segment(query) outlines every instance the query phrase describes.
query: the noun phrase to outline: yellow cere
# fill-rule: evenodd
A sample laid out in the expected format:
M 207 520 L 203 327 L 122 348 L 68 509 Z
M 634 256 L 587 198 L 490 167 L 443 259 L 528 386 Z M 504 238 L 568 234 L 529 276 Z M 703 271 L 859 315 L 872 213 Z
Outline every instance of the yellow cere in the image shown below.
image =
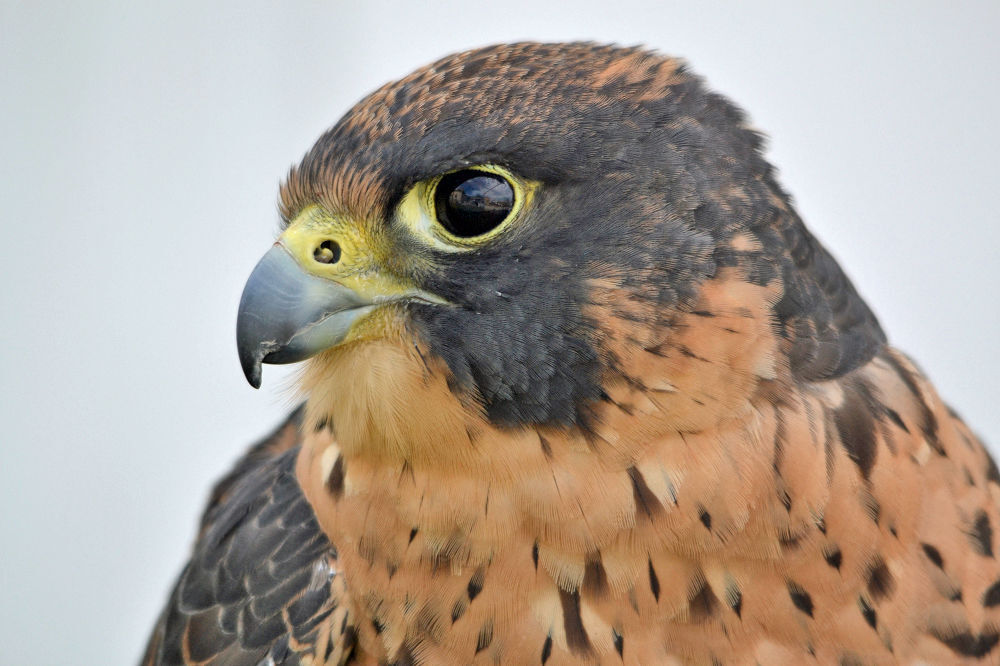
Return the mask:
M 413 295 L 430 301 L 429 296 L 410 282 L 387 271 L 383 262 L 378 259 L 376 252 L 379 239 L 371 238 L 364 225 L 346 217 L 331 215 L 318 206 L 314 205 L 304 209 L 281 235 L 279 241 L 305 271 L 316 276 L 332 280 L 349 288 L 365 300 L 374 304 L 398 300 Z M 339 250 L 339 255 L 329 250 L 333 243 Z

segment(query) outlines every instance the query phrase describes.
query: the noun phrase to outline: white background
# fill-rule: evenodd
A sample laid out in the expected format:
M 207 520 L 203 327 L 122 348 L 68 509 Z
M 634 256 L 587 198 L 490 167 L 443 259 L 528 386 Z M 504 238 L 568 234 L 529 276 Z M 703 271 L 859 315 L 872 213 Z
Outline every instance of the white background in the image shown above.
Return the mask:
M 186 552 L 208 487 L 249 442 L 266 432 L 292 404 L 288 371 L 268 366 L 259 393 L 244 384 L 234 349 L 235 312 L 243 281 L 275 233 L 277 183 L 320 133 L 367 91 L 447 52 L 497 41 L 587 39 L 649 45 L 687 58 L 712 86 L 734 98 L 772 138 L 769 153 L 811 227 L 841 259 L 895 342 L 919 361 L 943 393 L 984 437 L 1000 443 L 997 354 L 1000 220 L 1000 3 L 749 3 L 585 1 L 567 2 L 218 3 L 0 2 L 0 664 L 125 664 L 134 662 Z

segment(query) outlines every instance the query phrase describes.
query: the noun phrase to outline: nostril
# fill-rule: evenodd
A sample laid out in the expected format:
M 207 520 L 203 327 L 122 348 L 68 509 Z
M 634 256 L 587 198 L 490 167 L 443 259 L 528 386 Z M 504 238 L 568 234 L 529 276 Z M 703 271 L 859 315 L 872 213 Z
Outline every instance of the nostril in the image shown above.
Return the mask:
M 341 256 L 341 249 L 338 243 L 332 240 L 325 240 L 315 249 L 313 255 L 315 260 L 320 263 L 329 264 L 334 264 L 338 262 Z

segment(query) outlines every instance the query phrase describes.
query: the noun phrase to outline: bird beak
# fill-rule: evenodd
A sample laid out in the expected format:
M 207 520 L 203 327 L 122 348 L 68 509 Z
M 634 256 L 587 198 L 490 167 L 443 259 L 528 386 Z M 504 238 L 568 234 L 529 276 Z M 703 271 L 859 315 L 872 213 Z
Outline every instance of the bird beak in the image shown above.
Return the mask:
M 440 301 L 409 284 L 386 274 L 378 265 L 360 225 L 328 216 L 316 207 L 311 207 L 298 216 L 256 266 L 244 287 L 237 316 L 237 345 L 240 362 L 247 380 L 255 389 L 260 387 L 263 363 L 281 364 L 301 361 L 348 339 L 355 324 L 381 305 L 404 300 Z
M 335 282 L 308 274 L 303 270 L 284 246 L 279 241 L 266 253 L 251 274 L 243 290 L 237 318 L 237 344 L 240 361 L 247 380 L 255 389 L 261 385 L 262 363 L 291 363 L 303 360 L 343 340 L 354 321 L 375 307 L 366 303 L 355 292 Z

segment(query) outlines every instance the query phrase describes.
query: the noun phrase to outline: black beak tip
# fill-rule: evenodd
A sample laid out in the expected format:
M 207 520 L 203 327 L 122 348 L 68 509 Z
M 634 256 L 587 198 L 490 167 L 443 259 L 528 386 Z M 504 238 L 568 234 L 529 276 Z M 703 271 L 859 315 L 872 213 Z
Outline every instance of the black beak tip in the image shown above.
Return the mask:
M 249 354 L 241 354 L 240 357 L 241 366 L 247 381 L 254 389 L 259 389 L 262 381 L 262 362 L 255 355 Z
M 244 373 L 247 380 L 251 387 L 259 390 L 262 380 L 261 364 L 256 364 L 250 368 L 244 368 Z

